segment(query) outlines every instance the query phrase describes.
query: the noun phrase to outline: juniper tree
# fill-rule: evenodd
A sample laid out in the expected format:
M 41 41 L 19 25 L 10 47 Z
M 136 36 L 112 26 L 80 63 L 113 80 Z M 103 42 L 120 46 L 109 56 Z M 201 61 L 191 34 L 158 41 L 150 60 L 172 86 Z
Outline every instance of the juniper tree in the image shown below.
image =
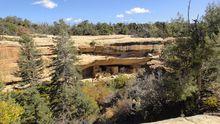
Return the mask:
M 25 111 L 22 116 L 21 121 L 23 123 L 48 124 L 52 123 L 51 113 L 49 109 L 48 105 L 44 97 L 43 98 L 37 89 L 37 86 L 41 83 L 43 67 L 43 62 L 41 58 L 40 54 L 36 48 L 33 39 L 28 36 L 23 36 L 21 40 L 19 42 L 21 46 L 21 53 L 18 61 L 19 71 L 17 72 L 17 76 L 21 76 L 23 84 L 24 85 L 30 84 L 30 87 L 22 91 L 16 96 L 15 97 L 17 102 L 21 105 L 22 105 Z
M 50 86 L 51 87 L 50 94 L 51 109 L 53 112 L 53 116 L 56 122 L 59 123 L 70 123 L 74 120 L 76 109 L 76 104 L 75 104 L 77 93 L 77 83 L 80 78 L 79 70 L 74 64 L 77 60 L 76 54 L 76 50 L 73 44 L 74 43 L 70 41 L 70 38 L 65 27 L 66 27 L 64 23 L 59 23 L 61 27 L 60 28 L 60 36 L 54 39 L 55 44 L 56 42 L 56 46 L 54 49 L 54 54 L 57 56 L 53 58 L 53 61 L 52 66 L 54 67 L 54 71 L 52 74 L 52 82 Z
M 194 114 L 197 112 L 203 112 L 202 102 L 204 98 L 210 95 L 210 90 L 207 88 L 217 81 L 217 72 L 218 70 L 216 64 L 216 57 L 214 53 L 213 46 L 214 41 L 207 38 L 208 34 L 204 28 L 204 26 L 195 19 L 193 25 L 192 23 L 189 31 L 190 37 L 186 38 L 180 38 L 176 39 L 176 44 L 168 45 L 163 52 L 162 57 L 161 57 L 164 61 L 167 66 L 173 69 L 173 73 L 165 73 L 163 76 L 163 81 L 165 88 L 167 91 L 167 96 L 173 100 L 171 101 L 178 101 L 183 104 L 180 106 L 185 107 L 188 104 L 192 105 L 189 108 L 188 114 Z M 183 108 L 184 111 L 188 109 Z

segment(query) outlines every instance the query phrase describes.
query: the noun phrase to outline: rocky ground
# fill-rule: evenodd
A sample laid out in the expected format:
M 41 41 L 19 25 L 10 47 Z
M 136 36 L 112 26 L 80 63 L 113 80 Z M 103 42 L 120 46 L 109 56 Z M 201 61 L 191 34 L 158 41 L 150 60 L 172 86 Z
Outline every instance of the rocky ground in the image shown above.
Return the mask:
M 162 121 L 155 122 L 149 123 L 145 123 L 148 124 L 220 124 L 220 117 L 216 116 L 202 115 L 195 115 L 197 116 L 187 117 L 182 117 L 171 119 L 166 120 Z

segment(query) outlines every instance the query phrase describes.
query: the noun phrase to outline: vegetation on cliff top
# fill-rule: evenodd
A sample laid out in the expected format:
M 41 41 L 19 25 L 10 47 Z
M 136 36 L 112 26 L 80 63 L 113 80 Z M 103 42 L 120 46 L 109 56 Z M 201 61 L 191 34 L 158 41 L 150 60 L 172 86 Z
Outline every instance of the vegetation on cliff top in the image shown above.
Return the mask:
M 27 123 L 46 124 L 60 123 L 64 124 L 73 123 L 131 123 L 137 123 L 149 121 L 153 121 L 173 117 L 209 112 L 219 112 L 220 108 L 219 59 L 219 52 L 220 6 L 217 4 L 210 4 L 202 20 L 194 20 L 192 24 L 187 24 L 181 16 L 169 23 L 141 24 L 114 24 L 116 25 L 100 24 L 94 25 L 86 21 L 76 26 L 70 27 L 62 20 L 57 22 L 52 25 L 35 25 L 26 20 L 22 20 L 8 17 L 0 20 L 0 32 L 4 34 L 18 35 L 18 28 L 25 28 L 29 31 L 20 33 L 25 33 L 36 32 L 52 34 L 56 34 L 60 36 L 55 39 L 54 56 L 52 66 L 53 70 L 51 82 L 43 83 L 41 78 L 43 63 L 39 54 L 32 40 L 29 36 L 25 36 L 20 40 L 21 48 L 21 54 L 18 62 L 20 70 L 16 75 L 23 79 L 23 85 L 28 86 L 27 89 L 14 91 L 10 93 L 0 93 L 0 123 Z M 79 68 L 72 63 L 78 61 L 76 50 L 69 38 L 69 34 L 73 34 L 73 32 L 79 35 L 86 35 L 109 34 L 113 33 L 120 34 L 125 34 L 130 33 L 144 36 L 163 37 L 171 36 L 178 37 L 175 44 L 168 44 L 165 48 L 160 58 L 164 62 L 167 67 L 172 68 L 173 72 L 167 72 L 164 68 L 151 69 L 146 64 L 139 73 L 136 78 L 131 78 L 124 75 L 118 75 L 115 79 L 111 80 L 92 82 L 80 82 L 81 76 Z M 146 25 L 151 28 L 148 30 L 143 30 Z

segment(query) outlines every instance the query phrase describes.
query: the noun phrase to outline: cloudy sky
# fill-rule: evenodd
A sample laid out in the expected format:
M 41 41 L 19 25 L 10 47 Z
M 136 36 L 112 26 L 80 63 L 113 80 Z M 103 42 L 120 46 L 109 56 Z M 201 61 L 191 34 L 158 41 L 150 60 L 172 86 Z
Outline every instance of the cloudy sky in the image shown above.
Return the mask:
M 1 0 L 0 9 L 0 17 L 13 16 L 17 16 L 22 18 L 26 18 L 34 22 L 39 23 L 45 22 L 52 23 L 52 22 L 62 18 L 66 20 L 66 22 L 71 23 L 78 23 L 84 20 L 88 20 L 94 22 L 94 23 L 99 22 L 109 22 L 113 23 L 118 22 L 135 22 L 139 23 L 161 21 L 168 21 L 176 16 L 178 11 L 186 17 L 187 11 L 188 0 Z M 220 2 L 220 0 L 192 0 L 191 18 L 195 18 L 199 15 L 202 16 L 208 3 L 214 2 Z

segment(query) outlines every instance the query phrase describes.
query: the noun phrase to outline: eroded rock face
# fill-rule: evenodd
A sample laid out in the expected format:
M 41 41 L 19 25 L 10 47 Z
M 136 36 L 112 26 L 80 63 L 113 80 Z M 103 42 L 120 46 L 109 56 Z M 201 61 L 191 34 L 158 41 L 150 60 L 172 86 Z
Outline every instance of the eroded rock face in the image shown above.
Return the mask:
M 1 45 L 0 43 L 0 83 L 1 81 L 6 82 L 11 82 L 19 80 L 21 80 L 13 75 L 17 69 L 18 68 L 17 66 L 17 62 L 19 54 L 19 47 L 11 45 Z
M 155 122 L 149 123 L 145 123 L 148 124 L 220 124 L 220 117 L 216 116 L 202 115 L 196 115 L 198 116 L 186 117 L 182 117 L 171 119 L 166 120 L 162 121 Z
M 109 70 L 114 72 L 112 73 L 120 72 L 120 68 L 127 68 L 128 72 L 133 72 L 138 69 L 141 65 L 145 64 L 153 59 L 153 56 L 159 56 L 162 49 L 165 43 L 172 41 L 172 39 L 152 38 L 133 38 L 128 35 L 114 35 L 110 36 L 72 36 L 72 41 L 74 41 L 77 49 L 80 55 L 78 56 L 79 60 L 76 64 L 80 66 L 82 70 L 90 70 L 86 72 L 88 72 L 93 78 L 96 72 L 94 68 L 97 67 L 106 66 L 107 69 L 102 70 Z M 0 41 L 0 81 L 8 83 L 20 81 L 20 78 L 15 77 L 14 74 L 18 69 L 17 65 L 17 61 L 19 56 L 19 51 L 20 47 L 18 41 L 20 37 L 6 36 L 1 36 L 4 37 L 2 41 Z M 42 37 L 37 37 L 33 38 L 37 47 L 40 51 L 47 67 L 51 62 L 51 57 L 55 55 L 52 54 L 52 49 L 54 45 L 53 40 L 53 36 L 46 36 Z M 51 71 L 50 69 L 45 69 L 45 78 Z M 90 44 L 91 42 L 95 42 L 94 46 Z M 152 66 L 155 64 L 151 64 Z

